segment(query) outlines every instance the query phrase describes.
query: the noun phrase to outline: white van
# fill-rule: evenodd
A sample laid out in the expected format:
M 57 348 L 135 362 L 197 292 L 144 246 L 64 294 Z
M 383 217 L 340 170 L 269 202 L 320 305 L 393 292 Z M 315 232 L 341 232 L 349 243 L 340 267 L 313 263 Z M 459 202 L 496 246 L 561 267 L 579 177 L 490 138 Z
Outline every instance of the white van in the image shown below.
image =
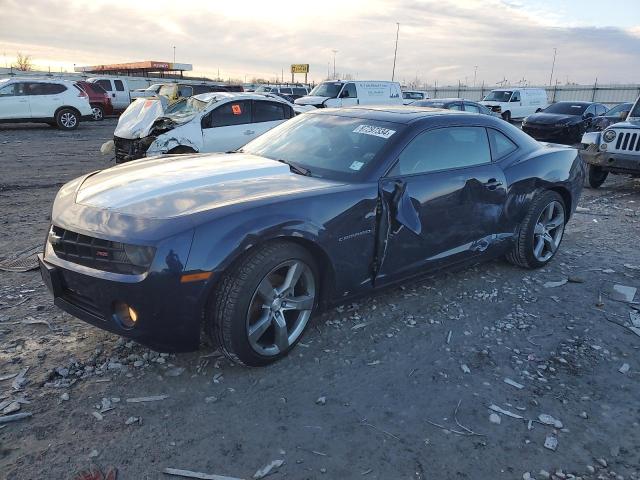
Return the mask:
M 385 105 L 389 104 L 402 105 L 403 99 L 400 84 L 397 82 L 381 81 L 325 81 L 316 86 L 308 95 L 295 100 L 295 103 L 299 105 L 311 105 L 317 108 L 348 107 L 358 105 Z
M 125 79 L 109 77 L 94 77 L 87 80 L 89 82 L 98 84 L 107 92 L 111 99 L 111 102 L 115 111 L 123 111 L 128 107 L 131 102 L 131 88 L 138 88 L 129 84 L 129 79 L 125 80 Z
M 549 105 L 546 90 L 542 88 L 505 88 L 492 90 L 480 103 L 486 106 L 493 111 L 499 113 L 504 120 L 520 119 L 543 110 Z

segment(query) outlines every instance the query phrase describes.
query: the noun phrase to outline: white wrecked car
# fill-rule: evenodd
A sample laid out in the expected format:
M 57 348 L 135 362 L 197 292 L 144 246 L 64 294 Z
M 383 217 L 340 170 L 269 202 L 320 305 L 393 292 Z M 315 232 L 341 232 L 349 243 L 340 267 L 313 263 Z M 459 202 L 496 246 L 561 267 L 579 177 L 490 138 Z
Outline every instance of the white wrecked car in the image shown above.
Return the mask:
M 115 147 L 116 163 L 121 163 L 151 155 L 202 152 L 223 152 L 235 150 L 274 127 L 306 109 L 300 109 L 287 101 L 276 96 L 268 96 L 252 93 L 217 92 L 197 95 L 167 107 L 164 97 L 153 99 L 137 99 L 121 117 L 115 130 L 113 145 L 103 144 L 103 154 Z

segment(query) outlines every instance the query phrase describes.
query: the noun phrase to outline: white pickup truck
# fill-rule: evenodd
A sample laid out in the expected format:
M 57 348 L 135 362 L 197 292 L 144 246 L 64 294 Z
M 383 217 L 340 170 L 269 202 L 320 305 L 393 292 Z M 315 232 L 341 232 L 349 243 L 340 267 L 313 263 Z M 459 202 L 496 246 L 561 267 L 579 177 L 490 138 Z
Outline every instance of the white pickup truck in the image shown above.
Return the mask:
M 590 187 L 597 188 L 603 184 L 609 173 L 630 175 L 636 177 L 640 177 L 640 96 L 633 106 L 626 120 L 612 125 L 599 132 L 589 132 L 584 134 L 582 138 L 582 147 L 580 154 L 588 169 L 587 182 Z

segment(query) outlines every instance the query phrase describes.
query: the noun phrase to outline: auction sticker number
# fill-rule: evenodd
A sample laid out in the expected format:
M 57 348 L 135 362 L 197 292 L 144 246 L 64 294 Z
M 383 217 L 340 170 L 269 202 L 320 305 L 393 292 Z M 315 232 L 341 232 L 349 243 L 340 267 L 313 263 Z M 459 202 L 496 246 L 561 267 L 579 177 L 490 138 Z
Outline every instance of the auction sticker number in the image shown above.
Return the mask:
M 354 129 L 352 133 L 357 133 L 375 136 L 380 137 L 386 139 L 390 138 L 395 132 L 395 130 L 387 129 L 387 128 L 370 125 L 360 125 Z
M 238 104 L 234 104 L 233 103 L 232 108 L 233 115 L 241 115 L 242 113 L 241 106 Z

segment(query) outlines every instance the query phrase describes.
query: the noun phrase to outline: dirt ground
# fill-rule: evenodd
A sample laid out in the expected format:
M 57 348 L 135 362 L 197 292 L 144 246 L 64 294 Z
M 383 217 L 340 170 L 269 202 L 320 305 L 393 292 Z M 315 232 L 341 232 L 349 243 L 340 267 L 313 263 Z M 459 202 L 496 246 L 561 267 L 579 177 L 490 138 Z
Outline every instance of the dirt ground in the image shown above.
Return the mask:
M 210 349 L 182 355 L 161 355 L 85 324 L 54 307 L 37 271 L 0 274 L 0 402 L 6 414 L 31 413 L 31 417 L 4 424 L 0 415 L 0 477 L 8 479 L 75 479 L 82 470 L 117 468 L 119 480 L 174 478 L 162 472 L 166 467 L 247 479 L 275 460 L 269 479 L 526 479 L 531 478 L 640 479 L 640 337 L 627 327 L 640 321 L 632 305 L 613 299 L 613 284 L 640 287 L 640 252 L 637 245 L 640 222 L 640 182 L 613 176 L 598 190 L 585 190 L 579 211 L 569 223 L 560 253 L 546 269 L 525 272 L 500 260 L 408 284 L 330 311 L 315 319 L 302 341 L 288 358 L 265 369 L 236 367 Z M 100 144 L 112 136 L 115 120 L 84 124 L 71 134 L 43 126 L 0 126 L 0 259 L 43 242 L 48 226 L 51 203 L 58 188 L 73 177 L 111 165 L 99 152 Z M 152 401 L 134 401 L 152 395 Z

